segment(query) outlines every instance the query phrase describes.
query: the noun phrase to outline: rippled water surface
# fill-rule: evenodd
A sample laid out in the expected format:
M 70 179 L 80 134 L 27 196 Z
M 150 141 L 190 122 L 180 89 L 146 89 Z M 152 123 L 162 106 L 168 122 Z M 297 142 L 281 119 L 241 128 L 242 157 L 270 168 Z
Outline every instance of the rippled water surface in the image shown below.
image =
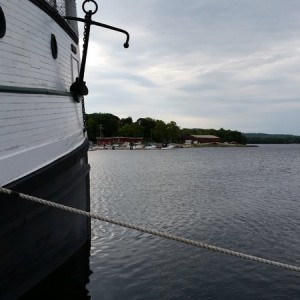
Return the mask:
M 256 148 L 210 148 L 163 150 L 114 150 L 106 150 L 89 152 L 89 159 L 91 166 L 91 184 L 92 210 L 106 216 L 226 248 L 291 264 L 300 265 L 300 145 L 263 145 Z M 92 221 L 92 239 L 89 282 L 86 287 L 91 299 L 300 299 L 300 273 L 293 272 L 216 253 L 96 221 Z

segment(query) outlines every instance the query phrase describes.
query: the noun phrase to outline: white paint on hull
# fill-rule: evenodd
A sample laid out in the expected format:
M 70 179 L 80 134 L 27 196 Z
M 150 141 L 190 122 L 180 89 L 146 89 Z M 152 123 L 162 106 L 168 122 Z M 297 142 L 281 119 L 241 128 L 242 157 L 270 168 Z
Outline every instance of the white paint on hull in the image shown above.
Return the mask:
M 84 142 L 86 137 L 83 133 L 83 123 L 81 103 L 75 103 L 71 96 L 65 96 L 15 93 L 0 92 L 0 186 L 4 185 L 31 173 L 61 157 L 71 152 Z M 72 66 L 72 61 L 79 61 L 79 56 L 71 52 L 71 44 L 75 45 L 79 54 L 79 48 L 71 38 L 54 20 L 34 4 L 27 0 L 0 0 L 0 4 L 5 14 L 7 33 L 0 41 L 0 85 L 14 88 L 43 89 L 60 92 L 68 92 L 78 69 Z M 58 59 L 53 59 L 50 46 L 51 34 L 55 34 L 58 47 Z

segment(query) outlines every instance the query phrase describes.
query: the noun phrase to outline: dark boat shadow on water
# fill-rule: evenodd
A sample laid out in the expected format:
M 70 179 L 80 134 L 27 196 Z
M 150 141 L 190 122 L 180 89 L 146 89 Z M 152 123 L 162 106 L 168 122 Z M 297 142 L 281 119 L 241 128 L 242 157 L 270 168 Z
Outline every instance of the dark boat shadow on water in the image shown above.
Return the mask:
M 89 266 L 90 250 L 91 245 L 88 241 L 84 246 L 79 249 L 74 255 L 55 271 L 36 286 L 31 289 L 21 297 L 19 298 L 20 300 L 45 299 L 65 299 L 63 300 L 72 299 L 90 299 L 89 292 L 86 287 L 89 282 L 89 277 L 92 273 Z

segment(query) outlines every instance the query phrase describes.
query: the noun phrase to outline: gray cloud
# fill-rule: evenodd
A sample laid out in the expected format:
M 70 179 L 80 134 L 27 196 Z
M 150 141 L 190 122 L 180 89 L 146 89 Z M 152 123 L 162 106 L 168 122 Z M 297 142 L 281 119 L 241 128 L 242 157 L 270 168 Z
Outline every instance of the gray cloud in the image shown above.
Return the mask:
M 167 121 L 174 120 L 182 127 L 198 127 L 229 128 L 233 130 L 300 134 L 298 123 L 300 112 L 300 2 L 296 0 L 189 0 L 185 2 L 174 0 L 148 0 L 144 1 L 132 0 L 101 1 L 99 13 L 94 16 L 95 20 L 128 30 L 131 36 L 130 49 L 123 49 L 125 38 L 122 34 L 99 28 L 92 28 L 86 78 L 90 93 L 87 99 L 87 112 L 109 112 L 122 117 L 131 116 L 135 118 L 147 116 Z

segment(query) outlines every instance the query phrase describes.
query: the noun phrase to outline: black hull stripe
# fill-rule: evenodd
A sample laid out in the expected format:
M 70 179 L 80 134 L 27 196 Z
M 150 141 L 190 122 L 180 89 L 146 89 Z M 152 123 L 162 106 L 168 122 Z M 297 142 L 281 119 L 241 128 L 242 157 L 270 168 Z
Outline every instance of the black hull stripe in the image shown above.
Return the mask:
M 28 88 L 24 87 L 6 86 L 0 86 L 0 93 L 7 93 L 26 94 L 31 94 L 48 95 L 67 96 L 71 96 L 73 95 L 69 92 L 60 91 L 56 90 L 51 90 L 40 88 Z

